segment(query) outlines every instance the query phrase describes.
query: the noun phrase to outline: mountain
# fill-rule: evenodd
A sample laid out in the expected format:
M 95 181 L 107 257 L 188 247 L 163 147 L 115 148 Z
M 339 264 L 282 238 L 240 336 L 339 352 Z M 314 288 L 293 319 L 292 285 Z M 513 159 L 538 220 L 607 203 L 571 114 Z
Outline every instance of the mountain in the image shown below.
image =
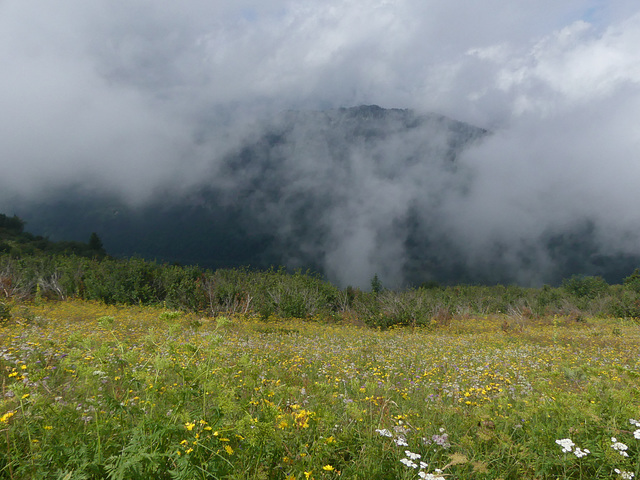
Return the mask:
M 30 231 L 55 240 L 84 240 L 94 231 L 99 234 L 107 251 L 114 256 L 138 255 L 144 258 L 214 268 L 248 265 L 259 268 L 275 265 L 317 270 L 339 285 L 367 286 L 375 273 L 389 287 L 416 285 L 429 280 L 445 283 L 474 282 L 556 282 L 569 272 L 628 276 L 631 258 L 608 258 L 590 240 L 589 231 L 550 232 L 542 239 L 544 254 L 558 266 L 539 275 L 536 264 L 540 251 L 519 249 L 517 262 L 506 258 L 500 245 L 492 246 L 481 264 L 468 262 L 464 245 L 474 243 L 472 238 L 453 241 L 446 217 L 452 214 L 447 206 L 452 197 L 463 197 L 473 181 L 473 170 L 459 162 L 459 156 L 491 134 L 486 130 L 439 115 L 422 115 L 406 109 L 386 109 L 371 105 L 320 111 L 287 111 L 245 126 L 224 148 L 212 149 L 209 167 L 196 186 L 187 190 L 158 185 L 157 194 L 141 205 L 130 206 L 116 194 L 91 194 L 79 186 L 65 188 L 38 202 L 22 201 L 13 205 L 13 213 L 28 221 Z M 518 268 L 531 269 L 531 276 L 522 276 Z

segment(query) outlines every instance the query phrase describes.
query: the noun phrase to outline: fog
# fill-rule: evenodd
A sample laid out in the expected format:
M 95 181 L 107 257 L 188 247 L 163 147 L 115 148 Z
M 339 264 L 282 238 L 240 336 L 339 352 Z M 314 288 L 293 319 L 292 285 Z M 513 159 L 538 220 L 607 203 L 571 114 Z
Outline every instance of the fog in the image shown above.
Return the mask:
M 407 243 L 419 232 L 430 231 L 445 244 L 423 268 L 445 268 L 447 254 L 478 271 L 501 267 L 496 279 L 536 285 L 553 279 L 559 258 L 548 250 L 550 239 L 588 229 L 594 255 L 640 256 L 639 172 L 640 168 L 640 9 L 634 1 L 569 0 L 564 2 L 490 0 L 479 5 L 441 0 L 333 1 L 194 1 L 178 4 L 166 1 L 70 1 L 54 5 L 44 1 L 0 1 L 0 169 L 0 212 L 21 202 L 46 202 L 50 194 L 74 185 L 89 193 L 116 194 L 132 205 L 143 206 L 162 192 L 181 198 L 203 187 L 216 188 L 232 204 L 235 192 L 243 192 L 244 209 L 261 230 L 274 232 L 288 264 L 301 267 L 313 256 L 330 278 L 342 284 L 364 285 L 375 272 L 392 285 L 402 285 L 418 248 L 408 251 Z M 229 155 L 261 137 L 265 125 L 273 125 L 287 111 L 318 112 L 371 104 L 443 115 L 490 131 L 455 157 L 455 168 L 444 160 L 447 133 L 436 129 L 401 131 L 382 140 L 352 143 L 350 138 L 319 136 L 315 124 L 300 123 L 277 154 L 283 165 L 270 177 L 260 170 L 229 169 Z M 311 203 L 318 229 L 301 231 L 298 217 Z M 333 158 L 338 147 L 343 163 Z M 263 193 L 272 187 L 278 197 Z

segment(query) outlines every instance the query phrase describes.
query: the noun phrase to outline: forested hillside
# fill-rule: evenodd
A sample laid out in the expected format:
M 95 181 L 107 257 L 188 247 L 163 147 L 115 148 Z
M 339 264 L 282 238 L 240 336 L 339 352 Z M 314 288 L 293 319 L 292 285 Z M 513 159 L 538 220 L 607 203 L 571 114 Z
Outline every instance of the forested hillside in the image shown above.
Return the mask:
M 95 232 L 90 235 L 87 243 L 76 241 L 62 241 L 54 242 L 42 236 L 37 236 L 25 231 L 25 221 L 16 216 L 10 217 L 0 213 L 0 253 L 8 254 L 14 257 L 33 255 L 53 254 L 74 255 L 87 258 L 104 257 L 106 253 L 101 240 Z

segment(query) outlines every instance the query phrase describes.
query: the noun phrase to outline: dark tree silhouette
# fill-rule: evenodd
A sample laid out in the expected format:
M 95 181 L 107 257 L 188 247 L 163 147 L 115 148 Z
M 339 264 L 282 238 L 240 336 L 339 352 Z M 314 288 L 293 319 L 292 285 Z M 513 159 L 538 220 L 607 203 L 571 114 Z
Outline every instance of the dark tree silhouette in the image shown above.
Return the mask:
M 102 242 L 96 232 L 92 232 L 90 236 L 89 243 L 89 248 L 94 251 L 102 253 L 104 253 L 104 247 Z

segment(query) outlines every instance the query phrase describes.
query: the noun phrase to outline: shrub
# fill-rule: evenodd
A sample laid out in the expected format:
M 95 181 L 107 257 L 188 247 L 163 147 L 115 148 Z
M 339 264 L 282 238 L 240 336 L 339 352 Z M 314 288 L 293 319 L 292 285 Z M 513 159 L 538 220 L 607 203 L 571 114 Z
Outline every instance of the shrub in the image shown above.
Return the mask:
M 102 301 L 107 304 L 154 304 L 162 301 L 161 288 L 161 283 L 158 279 L 159 266 L 152 262 L 147 262 L 141 259 L 132 259 L 125 261 L 106 260 L 102 261 L 94 261 L 86 273 L 84 280 L 84 284 L 86 288 L 86 298 Z
M 608 285 L 602 277 L 596 276 L 591 276 L 575 275 L 562 282 L 562 288 L 568 293 L 580 298 L 593 299 L 606 293 L 608 289 Z
M 608 312 L 611 315 L 618 318 L 640 318 L 640 294 L 627 290 L 622 292 L 622 294 L 615 297 L 610 301 Z
M 624 285 L 625 289 L 632 291 L 636 293 L 640 293 L 640 269 L 636 268 L 632 274 L 624 279 Z

